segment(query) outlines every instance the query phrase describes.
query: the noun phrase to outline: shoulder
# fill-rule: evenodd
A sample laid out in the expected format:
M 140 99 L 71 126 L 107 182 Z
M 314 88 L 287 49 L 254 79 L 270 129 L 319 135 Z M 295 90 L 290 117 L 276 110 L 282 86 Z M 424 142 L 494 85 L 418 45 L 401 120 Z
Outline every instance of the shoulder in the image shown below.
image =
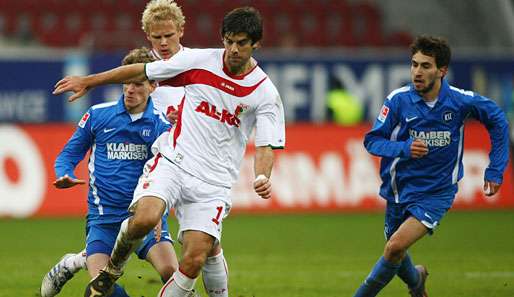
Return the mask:
M 97 104 L 90 107 L 91 111 L 99 112 L 102 111 L 109 111 L 112 109 L 114 109 L 118 102 L 116 101 L 111 101 L 113 102 L 108 102 Z
M 398 88 L 389 93 L 387 97 L 386 96 L 387 100 L 391 101 L 395 101 L 400 100 L 400 98 L 404 97 L 410 93 L 411 87 L 407 85 L 400 88 Z

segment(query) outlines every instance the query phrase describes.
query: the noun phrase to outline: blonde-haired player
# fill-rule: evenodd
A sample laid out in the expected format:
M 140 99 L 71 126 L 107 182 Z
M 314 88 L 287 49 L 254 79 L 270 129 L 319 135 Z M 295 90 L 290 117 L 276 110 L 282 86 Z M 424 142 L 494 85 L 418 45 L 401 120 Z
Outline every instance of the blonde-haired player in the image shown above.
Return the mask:
M 142 29 L 146 34 L 147 38 L 151 45 L 151 52 L 155 59 L 164 60 L 168 59 L 180 51 L 187 50 L 180 44 L 180 40 L 184 33 L 185 17 L 180 7 L 172 0 L 154 0 L 147 3 L 141 19 Z M 66 283 L 79 270 L 86 267 L 86 254 L 84 250 L 76 254 L 67 254 L 45 275 L 41 287 L 41 297 L 52 297 L 58 294 Z M 203 270 L 203 277 L 205 289 L 211 297 L 217 296 L 221 297 L 228 296 L 228 274 L 227 265 L 220 245 L 210 255 Z M 158 86 L 151 95 L 155 109 L 167 115 L 170 120 L 176 119 L 178 105 L 184 96 L 184 87 Z M 175 271 L 179 265 L 174 250 L 171 266 Z

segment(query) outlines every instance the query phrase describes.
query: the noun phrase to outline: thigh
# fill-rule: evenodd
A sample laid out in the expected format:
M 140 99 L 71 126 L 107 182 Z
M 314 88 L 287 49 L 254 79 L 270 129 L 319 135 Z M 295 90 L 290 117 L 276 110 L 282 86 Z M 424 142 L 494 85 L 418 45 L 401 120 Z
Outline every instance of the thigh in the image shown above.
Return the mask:
M 141 198 L 150 196 L 160 198 L 166 203 L 167 209 L 174 208 L 175 200 L 179 195 L 181 181 L 179 179 L 180 177 L 178 173 L 177 167 L 172 164 L 159 154 L 157 154 L 145 164 L 143 172 L 137 184 L 129 210 L 133 208 Z
M 181 201 L 177 204 L 175 212 L 179 225 L 178 241 L 183 242 L 183 233 L 186 231 L 199 231 L 204 233 L 213 237 L 215 243 L 219 243 L 221 239 L 222 225 L 223 220 L 228 214 L 230 207 L 224 200 L 212 200 L 205 202 L 193 202 L 193 203 Z
M 146 260 L 152 264 L 152 265 L 159 274 L 161 278 L 167 280 L 173 273 L 178 267 L 178 262 L 176 254 L 173 246 L 171 242 L 167 241 L 162 241 L 155 244 L 151 247 L 146 255 Z
M 138 255 L 139 259 L 148 259 L 149 252 L 153 249 L 153 247 L 161 243 L 169 243 L 173 250 L 173 241 L 170 234 L 168 230 L 167 216 L 164 216 L 161 221 L 161 226 L 160 237 L 159 241 L 156 241 L 155 229 L 152 229 L 144 238 L 142 243 L 136 251 L 137 256 Z M 173 253 L 174 256 L 174 250 Z
M 86 242 L 86 253 L 88 257 L 98 253 L 99 254 L 105 254 L 110 255 L 115 243 L 121 224 L 122 223 L 117 223 L 113 224 L 100 224 L 90 225 L 87 227 Z
M 384 226 L 384 235 L 387 240 L 396 232 L 401 225 L 408 217 L 408 213 L 406 211 L 405 205 L 387 201 Z
M 97 276 L 100 270 L 104 268 L 107 265 L 110 258 L 110 255 L 99 253 L 97 253 L 87 257 L 86 262 L 88 272 L 91 278 L 93 278 Z

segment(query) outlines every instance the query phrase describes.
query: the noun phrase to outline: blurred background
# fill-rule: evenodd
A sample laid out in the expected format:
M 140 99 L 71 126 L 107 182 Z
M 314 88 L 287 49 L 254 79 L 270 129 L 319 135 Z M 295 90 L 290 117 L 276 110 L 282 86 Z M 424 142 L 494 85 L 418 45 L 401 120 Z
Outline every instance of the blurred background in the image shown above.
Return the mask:
M 234 189 L 235 209 L 257 211 L 297 209 L 302 210 L 330 210 L 379 209 L 383 203 L 376 195 L 379 184 L 377 161 L 364 151 L 361 138 L 369 127 L 389 92 L 409 82 L 410 55 L 408 46 L 417 34 L 433 34 L 447 38 L 454 52 L 448 79 L 459 88 L 474 90 L 495 100 L 512 119 L 514 115 L 514 1 L 506 0 L 433 1 L 279 0 L 177 0 L 186 17 L 183 45 L 190 47 L 218 47 L 222 46 L 219 28 L 223 15 L 234 7 L 251 4 L 262 12 L 265 29 L 262 49 L 257 50 L 257 59 L 277 87 L 283 99 L 288 127 L 288 149 L 280 153 L 275 172 L 275 202 L 263 202 L 255 199 L 247 181 L 252 179 L 251 162 L 243 165 L 241 179 Z M 71 104 L 66 102 L 68 94 L 57 96 L 50 95 L 55 82 L 65 75 L 83 75 L 117 66 L 129 49 L 149 44 L 141 28 L 140 17 L 147 1 L 81 0 L 2 0 L 0 5 L 0 134 L 2 141 L 0 145 L 1 183 L 0 216 L 62 215 L 81 214 L 85 209 L 84 201 L 65 199 L 71 193 L 81 195 L 87 190 L 56 191 L 48 186 L 53 179 L 53 160 L 73 130 L 75 124 L 90 105 L 119 98 L 121 86 L 113 85 L 95 89 L 83 99 Z M 483 169 L 487 164 L 488 143 L 481 140 L 488 136 L 475 124 L 468 128 L 466 163 L 466 179 L 462 183 L 460 194 L 462 205 L 472 208 L 487 206 L 514 207 L 510 179 L 497 199 L 487 200 L 480 193 Z

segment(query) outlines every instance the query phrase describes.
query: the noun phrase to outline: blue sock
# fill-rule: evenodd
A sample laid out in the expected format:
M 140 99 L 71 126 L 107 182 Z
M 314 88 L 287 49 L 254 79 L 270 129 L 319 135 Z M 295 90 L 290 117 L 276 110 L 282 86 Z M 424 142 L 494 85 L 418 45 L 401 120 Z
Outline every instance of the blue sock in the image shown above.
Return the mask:
M 124 289 L 124 288 L 120 286 L 117 284 L 114 285 L 114 290 L 110 297 L 130 297 Z
M 419 273 L 414 266 L 410 257 L 408 253 L 402 262 L 397 274 L 409 288 L 413 288 L 417 286 L 419 282 Z
M 377 295 L 380 290 L 388 284 L 398 271 L 400 264 L 396 264 L 389 262 L 382 257 L 381 257 L 375 265 L 370 273 L 364 282 L 355 293 L 354 297 L 372 297 Z

